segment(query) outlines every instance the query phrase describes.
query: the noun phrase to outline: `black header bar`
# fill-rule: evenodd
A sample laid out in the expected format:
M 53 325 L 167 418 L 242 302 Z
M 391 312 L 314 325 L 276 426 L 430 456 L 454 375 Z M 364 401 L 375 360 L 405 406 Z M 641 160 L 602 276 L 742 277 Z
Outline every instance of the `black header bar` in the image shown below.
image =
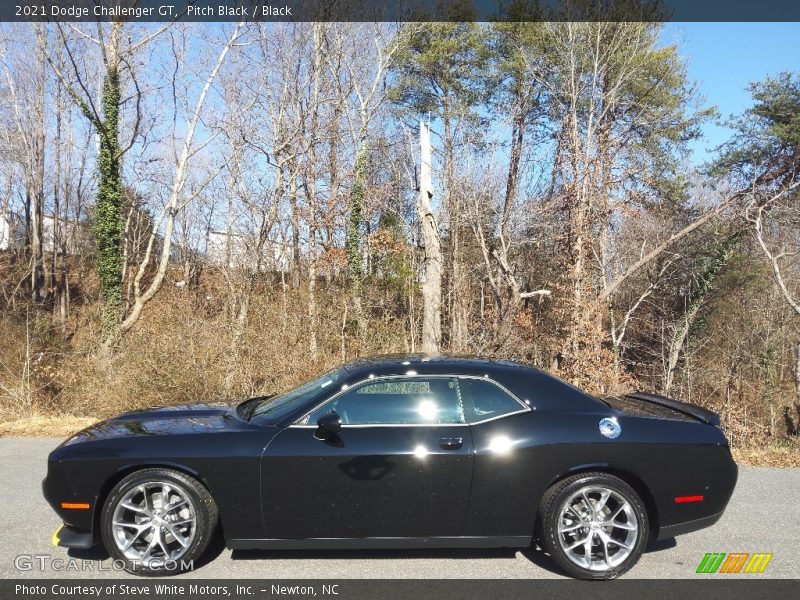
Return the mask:
M 502 598 L 516 598 L 530 600 L 572 600 L 585 597 L 595 600 L 640 600 L 644 598 L 668 598 L 676 600 L 761 600 L 765 598 L 796 598 L 800 592 L 800 580 L 735 579 L 722 574 L 715 579 L 650 580 L 625 579 L 616 581 L 592 582 L 560 579 L 552 580 L 385 580 L 288 580 L 160 578 L 110 579 L 13 579 L 0 581 L 0 596 L 6 600 L 216 600 L 223 598 L 230 600 L 491 600 Z
M 326 21 L 354 22 L 459 21 L 649 21 L 702 22 L 800 22 L 800 0 L 0 0 L 0 21 L 37 22 L 93 22 L 97 21 L 166 22 L 173 20 L 192 22 L 246 21 L 283 22 Z

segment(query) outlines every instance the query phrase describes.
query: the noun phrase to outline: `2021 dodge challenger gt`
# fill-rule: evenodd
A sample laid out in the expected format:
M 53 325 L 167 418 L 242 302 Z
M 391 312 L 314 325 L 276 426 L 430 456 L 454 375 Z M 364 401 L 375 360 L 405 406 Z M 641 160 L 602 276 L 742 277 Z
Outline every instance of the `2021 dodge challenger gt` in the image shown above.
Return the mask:
M 536 542 L 569 576 L 591 579 L 613 579 L 634 565 L 649 542 L 711 526 L 721 517 L 734 489 L 738 471 L 715 413 L 694 405 L 644 393 L 597 399 L 546 373 L 515 363 L 472 358 L 412 355 L 364 359 L 342 366 L 279 396 L 252 398 L 237 405 L 170 406 L 126 413 L 90 427 L 66 440 L 50 454 L 43 494 L 65 523 L 53 538 L 60 546 L 86 548 L 101 542 L 113 558 L 123 560 L 131 572 L 153 576 L 200 558 L 218 528 L 230 549 L 444 548 L 526 547 Z

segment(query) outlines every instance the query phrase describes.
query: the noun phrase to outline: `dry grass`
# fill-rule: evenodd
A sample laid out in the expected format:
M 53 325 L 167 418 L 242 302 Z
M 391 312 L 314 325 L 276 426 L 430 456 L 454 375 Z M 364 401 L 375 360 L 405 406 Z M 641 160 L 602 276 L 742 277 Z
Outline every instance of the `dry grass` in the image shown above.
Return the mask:
M 253 296 L 246 328 L 239 332 L 225 309 L 225 295 L 214 288 L 203 288 L 203 293 L 193 294 L 168 286 L 155 298 L 139 323 L 110 357 L 98 353 L 99 335 L 94 308 L 81 311 L 69 329 L 78 332 L 65 342 L 49 314 L 24 319 L 0 318 L 0 422 L 36 415 L 61 414 L 103 418 L 143 407 L 181 403 L 235 401 L 256 395 L 280 392 L 357 355 L 407 351 L 402 321 L 380 313 L 370 327 L 370 334 L 362 347 L 351 331 L 342 349 L 342 307 L 346 297 L 335 290 L 319 290 L 318 359 L 310 359 L 304 290 L 296 290 L 291 303 L 279 290 L 266 289 Z
M 369 335 L 361 340 L 355 322 L 345 320 L 349 291 L 340 284 L 320 285 L 318 292 L 317 360 L 310 360 L 306 287 L 290 288 L 284 296 L 282 284 L 267 280 L 252 294 L 245 329 L 237 331 L 235 319 L 227 308 L 231 301 L 221 280 L 209 271 L 196 291 L 166 285 L 145 312 L 141 320 L 110 357 L 97 354 L 100 335 L 96 304 L 76 304 L 68 325 L 69 337 L 64 336 L 48 311 L 0 314 L 0 436 L 51 436 L 64 438 L 98 420 L 139 408 L 182 403 L 229 401 L 290 389 L 306 378 L 360 355 L 410 351 L 411 343 L 401 297 L 381 287 L 370 288 L 366 304 L 369 317 Z M 726 428 L 740 465 L 800 467 L 800 439 L 768 437 L 763 426 L 759 428 L 758 412 L 746 404 L 732 414 L 734 428 Z M 88 296 L 97 296 L 94 287 Z
M 0 436 L 45 437 L 54 437 L 65 438 L 98 421 L 96 418 L 67 415 L 56 416 L 52 415 L 36 415 L 29 417 L 0 421 Z
M 766 467 L 800 467 L 800 440 L 789 440 L 785 439 L 777 443 L 767 444 L 750 448 L 733 448 L 733 455 L 738 465 Z

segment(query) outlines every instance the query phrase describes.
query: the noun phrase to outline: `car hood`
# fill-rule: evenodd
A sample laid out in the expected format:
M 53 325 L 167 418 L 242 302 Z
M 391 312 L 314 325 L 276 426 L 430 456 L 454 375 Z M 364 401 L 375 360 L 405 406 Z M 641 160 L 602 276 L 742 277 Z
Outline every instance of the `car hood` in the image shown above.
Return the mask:
M 79 432 L 63 442 L 62 447 L 77 443 L 111 438 L 157 436 L 183 434 L 206 433 L 232 429 L 236 420 L 235 412 L 230 405 L 221 404 L 192 404 L 158 407 L 128 412 L 93 425 Z

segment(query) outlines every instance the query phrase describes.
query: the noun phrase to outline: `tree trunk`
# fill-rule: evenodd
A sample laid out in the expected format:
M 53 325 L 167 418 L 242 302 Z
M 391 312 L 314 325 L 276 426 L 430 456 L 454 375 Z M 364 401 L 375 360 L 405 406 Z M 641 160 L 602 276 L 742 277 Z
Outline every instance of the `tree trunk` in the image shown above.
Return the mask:
M 519 106 L 513 120 L 511 139 L 511 146 L 505 196 L 503 205 L 503 209 L 500 232 L 501 238 L 501 243 L 505 245 L 508 235 L 508 228 L 510 217 L 516 197 L 518 187 L 519 173 L 524 140 L 525 126 L 525 112 L 523 108 Z M 525 100 L 519 100 L 520 103 Z
M 317 186 L 316 149 L 319 121 L 319 97 L 322 61 L 322 24 L 314 22 L 313 27 L 314 60 L 313 65 L 313 80 L 312 84 L 310 142 L 307 172 L 305 183 L 307 197 L 309 204 L 309 215 L 308 219 L 309 231 L 308 302 L 308 327 L 310 356 L 312 361 L 316 361 L 318 357 L 317 328 L 316 280 L 317 242 L 316 238 Z
M 121 316 L 122 278 L 122 248 L 123 222 L 121 214 L 122 184 L 120 171 L 119 120 L 121 89 L 119 74 L 119 54 L 122 29 L 122 23 L 112 23 L 107 52 L 107 62 L 103 85 L 102 103 L 103 107 L 103 123 L 96 124 L 100 140 L 100 147 L 98 159 L 99 180 L 95 222 L 95 235 L 98 257 L 98 273 L 100 286 L 102 327 L 105 339 L 109 340 L 116 335 Z
M 421 348 L 424 353 L 436 353 L 440 351 L 441 341 L 441 298 L 442 258 L 441 245 L 437 223 L 430 202 L 433 195 L 431 176 L 431 156 L 430 133 L 428 127 L 422 119 L 420 125 L 420 143 L 421 151 L 419 192 L 417 203 L 417 210 L 424 246 L 425 279 L 422 287 L 423 303 L 423 314 Z
M 61 198 L 63 221 L 67 225 L 61 234 L 59 241 L 59 261 L 60 265 L 57 285 L 59 320 L 62 334 L 66 334 L 66 325 L 69 312 L 70 299 L 68 250 L 70 242 L 70 235 L 75 235 L 75 231 L 68 226 L 70 219 L 70 209 L 72 198 L 71 174 L 72 160 L 72 152 L 67 150 L 63 163 L 63 169 L 64 173 L 62 187 L 63 193 Z M 66 124 L 67 135 L 66 140 L 66 148 L 70 150 L 73 146 L 72 112 L 68 110 Z M 61 149 L 58 150 L 60 157 Z
M 796 395 L 795 402 L 800 402 L 800 340 L 795 345 L 795 370 L 794 374 L 795 382 L 795 393 Z
M 446 102 L 444 109 L 444 177 L 446 185 L 446 205 L 448 209 L 450 224 L 450 278 L 450 333 L 449 340 L 450 349 L 455 352 L 462 351 L 466 346 L 467 341 L 468 295 L 469 290 L 464 276 L 461 252 L 461 196 L 453 191 L 454 178 L 453 173 L 454 151 L 453 129 L 449 115 L 450 109 Z
M 712 288 L 717 275 L 727 262 L 743 234 L 737 233 L 721 244 L 712 260 L 700 277 L 696 289 L 691 295 L 684 317 L 678 327 L 671 341 L 664 385 L 664 391 L 667 395 L 672 388 L 677 367 L 681 354 L 689 337 L 690 332 L 705 299 Z
M 492 290 L 495 307 L 493 321 L 493 348 L 498 351 L 505 342 L 522 301 L 520 287 L 508 257 L 509 223 L 517 193 L 521 159 L 523 148 L 525 128 L 525 99 L 520 88 L 516 85 L 515 90 L 517 97 L 512 126 L 510 155 L 505 194 L 500 222 L 500 231 L 499 238 L 490 250 L 480 227 L 476 231 L 489 273 L 489 280 Z M 481 319 L 484 314 L 484 290 L 482 286 L 481 291 Z
M 58 268 L 59 249 L 61 236 L 60 218 L 62 162 L 62 112 L 63 106 L 60 82 L 57 86 L 54 111 L 55 115 L 55 137 L 53 141 L 54 150 L 53 199 L 51 243 L 51 265 L 49 286 L 53 294 L 58 296 L 53 304 L 52 310 L 54 320 L 59 304 L 58 297 L 60 297 L 59 289 Z
M 367 153 L 366 138 L 360 140 L 355 163 L 354 180 L 350 201 L 350 215 L 347 236 L 347 249 L 348 271 L 351 287 L 351 292 L 355 318 L 362 341 L 366 339 L 366 322 L 362 308 L 363 275 L 361 245 L 361 230 L 366 171 Z
M 292 284 L 295 289 L 299 288 L 301 272 L 301 262 L 302 260 L 300 242 L 300 223 L 297 204 L 298 203 L 297 182 L 297 170 L 294 160 L 290 165 L 289 188 L 289 197 L 291 214 L 290 218 L 291 222 L 292 236 Z
M 30 222 L 31 226 L 30 237 L 30 249 L 32 265 L 31 272 L 31 297 L 34 302 L 39 302 L 43 299 L 45 279 L 44 270 L 43 241 L 44 172 L 45 168 L 45 125 L 46 63 L 40 55 L 40 71 L 37 83 L 35 115 L 35 132 L 33 136 L 33 146 L 34 154 L 31 158 L 31 171 L 29 177 Z M 40 53 L 44 54 L 44 49 L 40 49 Z

